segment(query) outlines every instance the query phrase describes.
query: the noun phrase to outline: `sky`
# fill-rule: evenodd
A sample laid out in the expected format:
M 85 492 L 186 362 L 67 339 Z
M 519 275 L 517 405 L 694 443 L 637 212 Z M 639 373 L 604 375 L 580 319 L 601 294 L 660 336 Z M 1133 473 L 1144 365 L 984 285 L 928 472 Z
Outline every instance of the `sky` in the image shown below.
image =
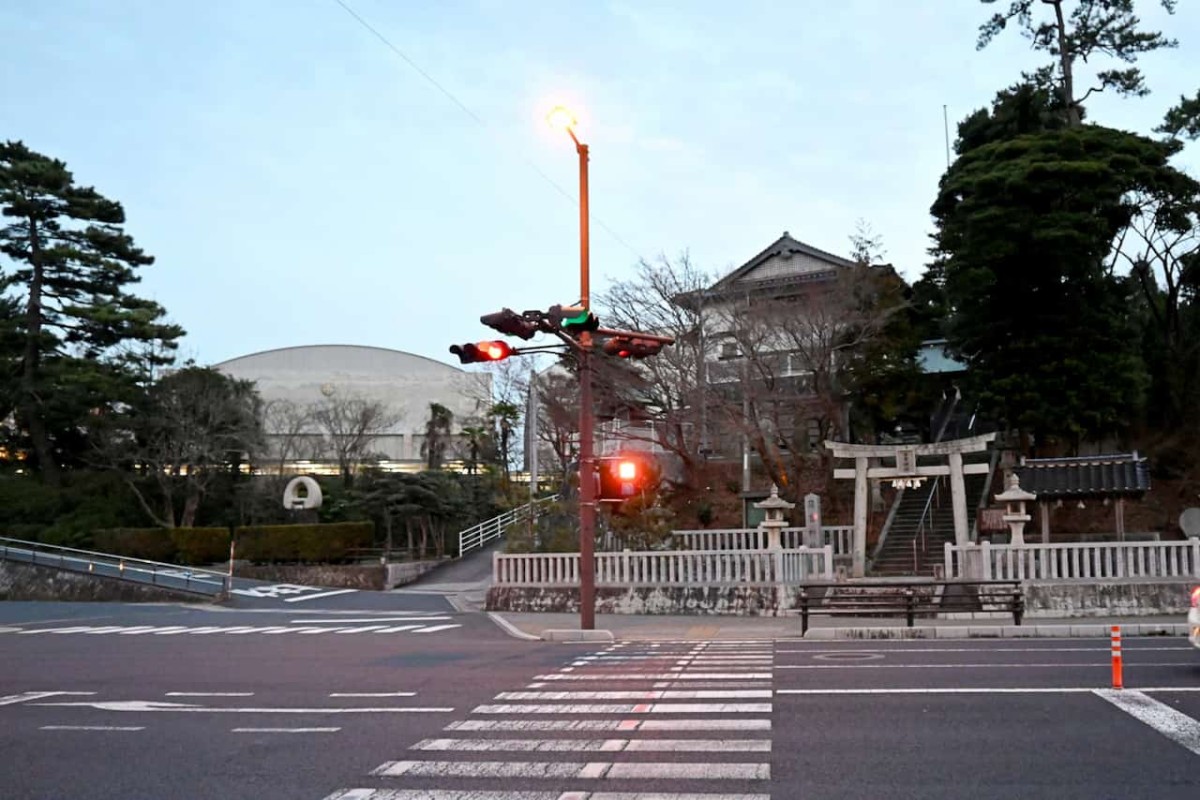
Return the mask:
M 1 136 L 66 162 L 78 180 L 125 205 L 128 232 L 155 259 L 134 292 L 158 301 L 187 332 L 179 354 L 205 365 L 268 349 L 313 344 L 351 344 L 393 348 L 456 364 L 448 345 L 495 337 L 477 318 L 505 306 L 521 311 L 579 299 L 578 161 L 569 137 L 544 122 L 555 105 L 572 107 L 590 152 L 591 292 L 632 276 L 639 260 L 687 253 L 695 265 L 718 276 L 743 264 L 782 234 L 844 256 L 860 219 L 881 238 L 885 259 L 914 281 L 928 262 L 931 204 L 946 163 L 945 117 L 954 125 L 1045 59 L 1013 30 L 977 52 L 977 28 L 996 7 L 965 0 L 803 2 L 676 0 L 5 0 L 0 6 Z M 1144 56 L 1139 62 L 1154 93 L 1146 98 L 1095 97 L 1087 104 L 1090 121 L 1149 134 L 1169 106 L 1200 88 L 1200 3 L 1182 3 L 1175 17 L 1141 0 L 1145 24 L 1180 39 L 1180 48 Z M 1200 142 L 1177 162 L 1200 176 Z

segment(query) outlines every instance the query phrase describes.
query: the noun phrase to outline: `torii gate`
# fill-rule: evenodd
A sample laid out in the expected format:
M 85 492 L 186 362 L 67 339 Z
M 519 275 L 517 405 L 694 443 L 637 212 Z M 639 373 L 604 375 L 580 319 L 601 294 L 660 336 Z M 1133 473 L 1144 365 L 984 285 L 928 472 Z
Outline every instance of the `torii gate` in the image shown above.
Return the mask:
M 972 437 L 929 444 L 883 445 L 867 445 L 828 441 L 823 444 L 836 458 L 854 458 L 855 468 L 834 468 L 834 479 L 855 479 L 855 503 L 852 551 L 852 577 L 864 577 L 865 561 L 869 479 L 888 479 L 897 488 L 916 488 L 928 477 L 950 475 L 956 545 L 968 544 L 969 528 L 963 474 L 986 474 L 991 469 L 989 464 L 963 464 L 963 453 L 982 452 L 996 436 L 995 432 Z M 918 456 L 947 456 L 947 465 L 917 466 Z M 895 467 L 879 466 L 879 460 L 895 459 Z

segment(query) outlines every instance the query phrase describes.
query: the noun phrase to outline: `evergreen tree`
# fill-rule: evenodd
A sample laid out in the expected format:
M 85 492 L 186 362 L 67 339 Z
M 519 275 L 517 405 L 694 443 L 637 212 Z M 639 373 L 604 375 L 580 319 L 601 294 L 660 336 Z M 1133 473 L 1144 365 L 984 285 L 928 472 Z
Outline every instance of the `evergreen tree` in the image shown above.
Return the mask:
M 125 289 L 139 280 L 135 270 L 154 263 L 124 231 L 125 213 L 120 204 L 101 195 L 93 188 L 78 185 L 64 163 L 32 151 L 22 143 L 9 141 L 0 145 L 0 207 L 7 223 L 0 231 L 0 251 L 7 259 L 0 263 L 0 295 L 17 300 L 19 312 L 5 334 L 20 341 L 20 351 L 11 357 L 13 409 L 19 430 L 28 438 L 33 466 L 50 485 L 60 481 L 60 464 L 66 459 L 89 411 L 120 398 L 138 380 L 146 380 L 155 366 L 167 363 L 182 328 L 163 322 L 164 310 L 156 303 L 132 295 Z

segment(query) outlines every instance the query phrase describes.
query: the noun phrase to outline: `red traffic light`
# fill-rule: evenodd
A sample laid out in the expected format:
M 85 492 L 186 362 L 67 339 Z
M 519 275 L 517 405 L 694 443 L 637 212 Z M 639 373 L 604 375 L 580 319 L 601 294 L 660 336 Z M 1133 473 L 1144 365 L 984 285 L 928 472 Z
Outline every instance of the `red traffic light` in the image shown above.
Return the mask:
M 601 458 L 599 468 L 599 500 L 604 501 L 624 501 L 641 493 L 646 489 L 650 473 L 645 462 L 637 457 L 623 456 L 615 458 Z
M 603 349 L 606 354 L 617 357 L 639 359 L 658 354 L 661 350 L 664 343 L 659 341 L 623 336 L 615 336 L 605 341 Z
M 472 344 L 454 345 L 449 348 L 450 353 L 457 355 L 462 364 L 498 361 L 503 360 L 514 354 L 514 350 L 506 343 L 502 341 L 486 341 Z

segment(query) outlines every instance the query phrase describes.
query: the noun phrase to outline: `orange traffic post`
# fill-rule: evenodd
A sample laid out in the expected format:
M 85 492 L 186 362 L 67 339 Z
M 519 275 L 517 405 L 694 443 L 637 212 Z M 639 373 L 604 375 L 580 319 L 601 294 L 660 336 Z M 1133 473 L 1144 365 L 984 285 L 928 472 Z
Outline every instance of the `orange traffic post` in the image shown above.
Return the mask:
M 1112 684 L 1112 689 L 1123 689 L 1122 658 L 1121 635 L 1120 626 L 1112 626 L 1111 631 Z

